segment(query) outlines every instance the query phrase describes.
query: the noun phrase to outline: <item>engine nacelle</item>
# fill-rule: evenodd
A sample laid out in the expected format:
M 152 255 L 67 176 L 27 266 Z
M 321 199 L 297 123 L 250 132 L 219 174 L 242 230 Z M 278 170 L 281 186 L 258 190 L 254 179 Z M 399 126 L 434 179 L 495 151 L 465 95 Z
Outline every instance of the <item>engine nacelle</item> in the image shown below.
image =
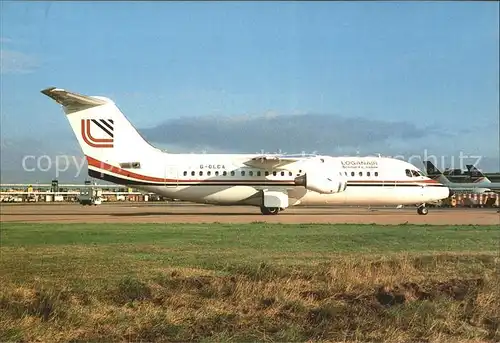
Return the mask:
M 342 192 L 346 190 L 347 184 L 346 179 L 341 176 L 333 176 L 335 175 L 328 176 L 323 173 L 309 172 L 303 175 L 296 178 L 294 183 L 298 186 L 302 186 L 309 190 L 314 191 L 321 194 L 332 194 Z

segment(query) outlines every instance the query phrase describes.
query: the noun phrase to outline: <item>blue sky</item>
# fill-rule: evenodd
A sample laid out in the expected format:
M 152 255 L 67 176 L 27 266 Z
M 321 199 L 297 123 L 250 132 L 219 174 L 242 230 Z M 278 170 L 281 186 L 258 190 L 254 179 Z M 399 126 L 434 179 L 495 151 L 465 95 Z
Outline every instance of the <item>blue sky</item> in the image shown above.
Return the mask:
M 68 134 L 69 128 L 60 110 L 38 91 L 50 85 L 88 94 L 111 96 L 134 124 L 140 127 L 152 127 L 168 119 L 194 116 L 256 116 L 272 113 L 285 115 L 315 113 L 367 118 L 382 121 L 403 121 L 422 127 L 444 126 L 445 130 L 465 135 L 476 150 L 498 156 L 498 137 L 493 147 L 483 139 L 482 135 L 498 135 L 499 97 L 499 2 L 137 2 L 1 2 L 2 69 L 1 82 L 1 136 L 19 138 L 25 135 L 42 139 L 48 132 Z

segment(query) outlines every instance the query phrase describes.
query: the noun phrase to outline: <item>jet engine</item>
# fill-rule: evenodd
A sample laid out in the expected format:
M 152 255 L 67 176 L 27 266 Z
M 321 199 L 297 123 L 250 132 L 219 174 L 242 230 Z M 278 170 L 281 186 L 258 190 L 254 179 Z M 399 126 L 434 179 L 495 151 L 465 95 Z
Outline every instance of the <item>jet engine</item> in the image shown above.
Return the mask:
M 302 186 L 309 190 L 314 191 L 321 194 L 332 194 L 341 192 L 345 191 L 347 186 L 347 182 L 345 178 L 339 175 L 334 175 L 334 173 L 329 173 L 332 175 L 327 175 L 324 173 L 317 172 L 311 171 L 313 172 L 307 172 L 303 175 L 300 176 L 295 179 L 295 184 L 298 186 Z

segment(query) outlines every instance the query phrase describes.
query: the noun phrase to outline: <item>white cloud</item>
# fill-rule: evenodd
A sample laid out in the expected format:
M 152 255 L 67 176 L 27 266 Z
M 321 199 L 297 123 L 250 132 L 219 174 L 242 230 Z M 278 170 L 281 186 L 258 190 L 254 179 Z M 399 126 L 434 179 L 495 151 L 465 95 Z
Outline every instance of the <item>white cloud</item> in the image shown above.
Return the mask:
M 0 49 L 0 70 L 1 74 L 24 74 L 33 72 L 39 65 L 37 59 L 30 55 L 17 51 L 10 50 L 4 49 Z

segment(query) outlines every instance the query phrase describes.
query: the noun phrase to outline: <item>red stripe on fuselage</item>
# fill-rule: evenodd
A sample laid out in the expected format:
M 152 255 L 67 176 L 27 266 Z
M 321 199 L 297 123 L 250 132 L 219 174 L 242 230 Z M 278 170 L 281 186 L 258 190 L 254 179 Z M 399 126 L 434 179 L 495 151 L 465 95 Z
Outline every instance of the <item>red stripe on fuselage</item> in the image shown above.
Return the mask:
M 255 183 L 261 183 L 265 180 L 259 179 L 247 179 L 239 180 L 231 179 L 227 180 L 217 179 L 171 179 L 148 176 L 139 174 L 116 167 L 88 156 L 86 156 L 89 165 L 98 168 L 139 181 L 162 182 L 162 183 L 173 182 L 177 183 L 186 182 L 208 183 L 212 182 L 217 183 L 226 182 L 230 183 L 241 182 L 246 182 L 250 184 Z M 400 184 L 409 183 L 436 184 L 440 184 L 435 180 L 430 179 L 422 180 L 378 180 L 351 180 L 351 182 L 362 183 L 385 183 L 383 182 Z M 294 180 L 266 180 L 264 181 L 284 185 L 293 185 Z
M 376 179 L 372 180 L 351 180 L 360 183 L 378 183 L 382 182 L 409 183 L 416 183 L 435 184 L 439 184 L 439 182 L 435 180 L 430 179 L 418 180 L 391 180 Z M 349 181 L 349 177 L 347 177 L 348 182 Z
M 173 179 L 161 178 L 143 175 L 128 171 L 97 160 L 89 156 L 86 156 L 89 165 L 98 168 L 118 174 L 124 176 L 135 179 L 137 181 L 164 182 L 205 182 L 218 182 L 216 183 L 225 182 L 250 182 L 248 183 L 257 182 L 261 182 L 263 181 L 258 179 L 254 180 L 233 180 L 235 179 L 227 180 L 216 180 L 212 179 L 208 180 L 207 179 L 203 180 L 195 179 L 194 180 L 188 179 Z M 284 184 L 289 183 L 294 181 L 292 180 L 268 180 L 268 182 L 275 182 L 279 184 Z

